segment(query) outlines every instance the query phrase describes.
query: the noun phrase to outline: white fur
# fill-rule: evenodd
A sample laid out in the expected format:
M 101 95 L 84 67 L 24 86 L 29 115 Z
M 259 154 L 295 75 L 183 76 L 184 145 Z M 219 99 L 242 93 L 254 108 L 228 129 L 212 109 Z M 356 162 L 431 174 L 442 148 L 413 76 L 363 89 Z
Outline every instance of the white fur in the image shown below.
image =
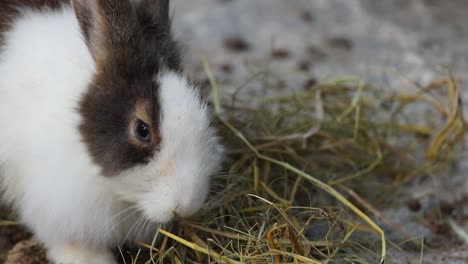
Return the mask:
M 16 20 L 11 31 L 5 35 L 6 43 L 0 52 L 0 184 L 4 194 L 3 198 L 18 211 L 21 222 L 33 230 L 36 236 L 48 247 L 50 258 L 57 263 L 98 263 L 113 263 L 106 248 L 121 242 L 129 235 L 135 236 L 141 232 L 142 222 L 148 219 L 155 223 L 163 223 L 169 221 L 175 213 L 184 216 L 190 215 L 199 209 L 203 203 L 207 193 L 209 177 L 218 167 L 222 150 L 210 126 L 209 114 L 206 106 L 185 79 L 173 73 L 168 73 L 154 80 L 160 83 L 162 149 L 148 165 L 134 168 L 112 178 L 102 176 L 98 167 L 92 163 L 77 128 L 81 118 L 76 110 L 79 99 L 86 89 L 95 69 L 94 62 L 81 36 L 78 23 L 70 7 L 66 7 L 61 11 L 51 11 L 35 12 L 24 10 L 21 17 Z

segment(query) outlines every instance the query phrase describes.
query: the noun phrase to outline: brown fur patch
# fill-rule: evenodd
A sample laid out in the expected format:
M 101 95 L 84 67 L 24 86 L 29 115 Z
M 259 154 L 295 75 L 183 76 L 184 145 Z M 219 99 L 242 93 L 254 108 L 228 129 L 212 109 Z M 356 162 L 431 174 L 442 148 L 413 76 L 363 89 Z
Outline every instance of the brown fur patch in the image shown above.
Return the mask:
M 137 32 L 138 22 L 133 5 L 127 0 L 97 0 L 93 1 L 87 0 L 72 0 L 72 5 L 80 25 L 83 36 L 95 60 L 101 60 L 101 57 L 107 57 L 109 52 L 108 47 L 126 45 L 134 36 Z
M 153 79 L 164 69 L 176 72 L 180 72 L 180 59 L 178 47 L 170 33 L 169 9 L 167 0 L 150 1 L 143 1 L 133 8 L 127 8 L 128 0 L 98 0 L 97 7 L 103 9 L 90 11 L 89 6 L 82 6 L 78 19 L 87 19 L 79 22 L 85 39 L 96 60 L 97 66 L 96 73 L 81 101 L 79 108 L 80 113 L 83 118 L 80 128 L 83 139 L 94 162 L 102 168 L 102 173 L 107 176 L 117 175 L 121 171 L 139 165 L 147 164 L 157 153 L 160 141 L 159 132 L 160 113 L 159 94 L 159 83 Z M 152 133 L 152 140 L 149 145 L 139 141 L 135 136 L 134 127 L 137 118 L 149 125 Z M 89 18 L 94 12 L 103 15 L 102 19 Z M 96 44 L 91 42 L 102 39 L 106 41 L 100 41 Z M 92 38 L 91 34 L 101 34 Z M 128 23 L 128 21 L 138 21 L 135 23 Z M 94 23 L 104 23 L 104 25 L 98 25 Z M 105 33 L 100 29 L 106 28 Z
M 147 102 L 141 101 L 137 101 L 135 107 L 135 111 L 134 113 L 136 118 L 138 118 L 151 126 L 151 118 L 149 114 L 149 107 Z

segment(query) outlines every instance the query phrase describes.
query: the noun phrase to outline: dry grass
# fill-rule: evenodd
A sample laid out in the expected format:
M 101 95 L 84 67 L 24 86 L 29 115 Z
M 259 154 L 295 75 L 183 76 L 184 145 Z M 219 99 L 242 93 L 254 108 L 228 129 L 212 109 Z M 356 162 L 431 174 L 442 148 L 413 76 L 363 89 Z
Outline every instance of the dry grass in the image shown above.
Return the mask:
M 461 109 L 460 93 L 456 80 L 450 75 L 412 93 L 393 93 L 380 90 L 358 79 L 350 78 L 320 83 L 305 91 L 287 96 L 271 98 L 223 98 L 207 64 L 204 65 L 213 90 L 213 103 L 227 151 L 226 173 L 216 178 L 214 183 L 217 188 L 197 221 L 182 220 L 170 230 L 159 230 L 158 236 L 163 238 L 161 246 L 142 245 L 152 251 L 154 258 L 147 263 L 331 263 L 339 262 L 376 263 L 386 259 L 386 245 L 397 246 L 391 241 L 386 241 L 383 229 L 371 219 L 376 219 L 401 235 L 402 241 L 414 239 L 380 211 L 391 204 L 398 194 L 398 187 L 414 178 L 439 171 L 456 158 L 457 146 L 462 141 L 466 126 Z

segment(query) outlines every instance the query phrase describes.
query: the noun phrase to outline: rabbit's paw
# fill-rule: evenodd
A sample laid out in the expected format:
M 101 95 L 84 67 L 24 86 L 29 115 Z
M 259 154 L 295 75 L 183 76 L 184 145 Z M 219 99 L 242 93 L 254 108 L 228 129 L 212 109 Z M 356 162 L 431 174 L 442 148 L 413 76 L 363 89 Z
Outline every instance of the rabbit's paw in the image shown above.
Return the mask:
M 56 246 L 54 247 L 50 247 L 48 253 L 49 259 L 55 264 L 117 264 L 113 256 L 110 251 L 106 250 L 99 250 L 83 248 L 78 247 L 74 246 Z

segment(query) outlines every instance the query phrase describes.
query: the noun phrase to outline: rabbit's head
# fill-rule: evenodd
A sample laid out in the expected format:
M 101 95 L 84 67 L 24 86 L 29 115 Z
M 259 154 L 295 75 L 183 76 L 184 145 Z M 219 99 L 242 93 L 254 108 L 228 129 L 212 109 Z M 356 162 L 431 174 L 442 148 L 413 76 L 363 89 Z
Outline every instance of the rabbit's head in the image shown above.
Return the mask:
M 73 0 L 72 4 L 81 29 L 81 33 L 95 61 L 95 71 L 94 76 L 80 102 L 79 111 L 82 118 L 80 129 L 83 141 L 94 162 L 100 169 L 102 177 L 107 177 L 119 198 L 134 204 L 139 208 L 144 216 L 155 222 L 168 222 L 174 215 L 187 216 L 199 210 L 207 195 L 210 176 L 218 170 L 222 154 L 222 150 L 215 132 L 211 126 L 210 110 L 200 96 L 200 91 L 181 74 L 179 50 L 171 35 L 168 0 L 143 0 L 139 1 L 121 0 Z

